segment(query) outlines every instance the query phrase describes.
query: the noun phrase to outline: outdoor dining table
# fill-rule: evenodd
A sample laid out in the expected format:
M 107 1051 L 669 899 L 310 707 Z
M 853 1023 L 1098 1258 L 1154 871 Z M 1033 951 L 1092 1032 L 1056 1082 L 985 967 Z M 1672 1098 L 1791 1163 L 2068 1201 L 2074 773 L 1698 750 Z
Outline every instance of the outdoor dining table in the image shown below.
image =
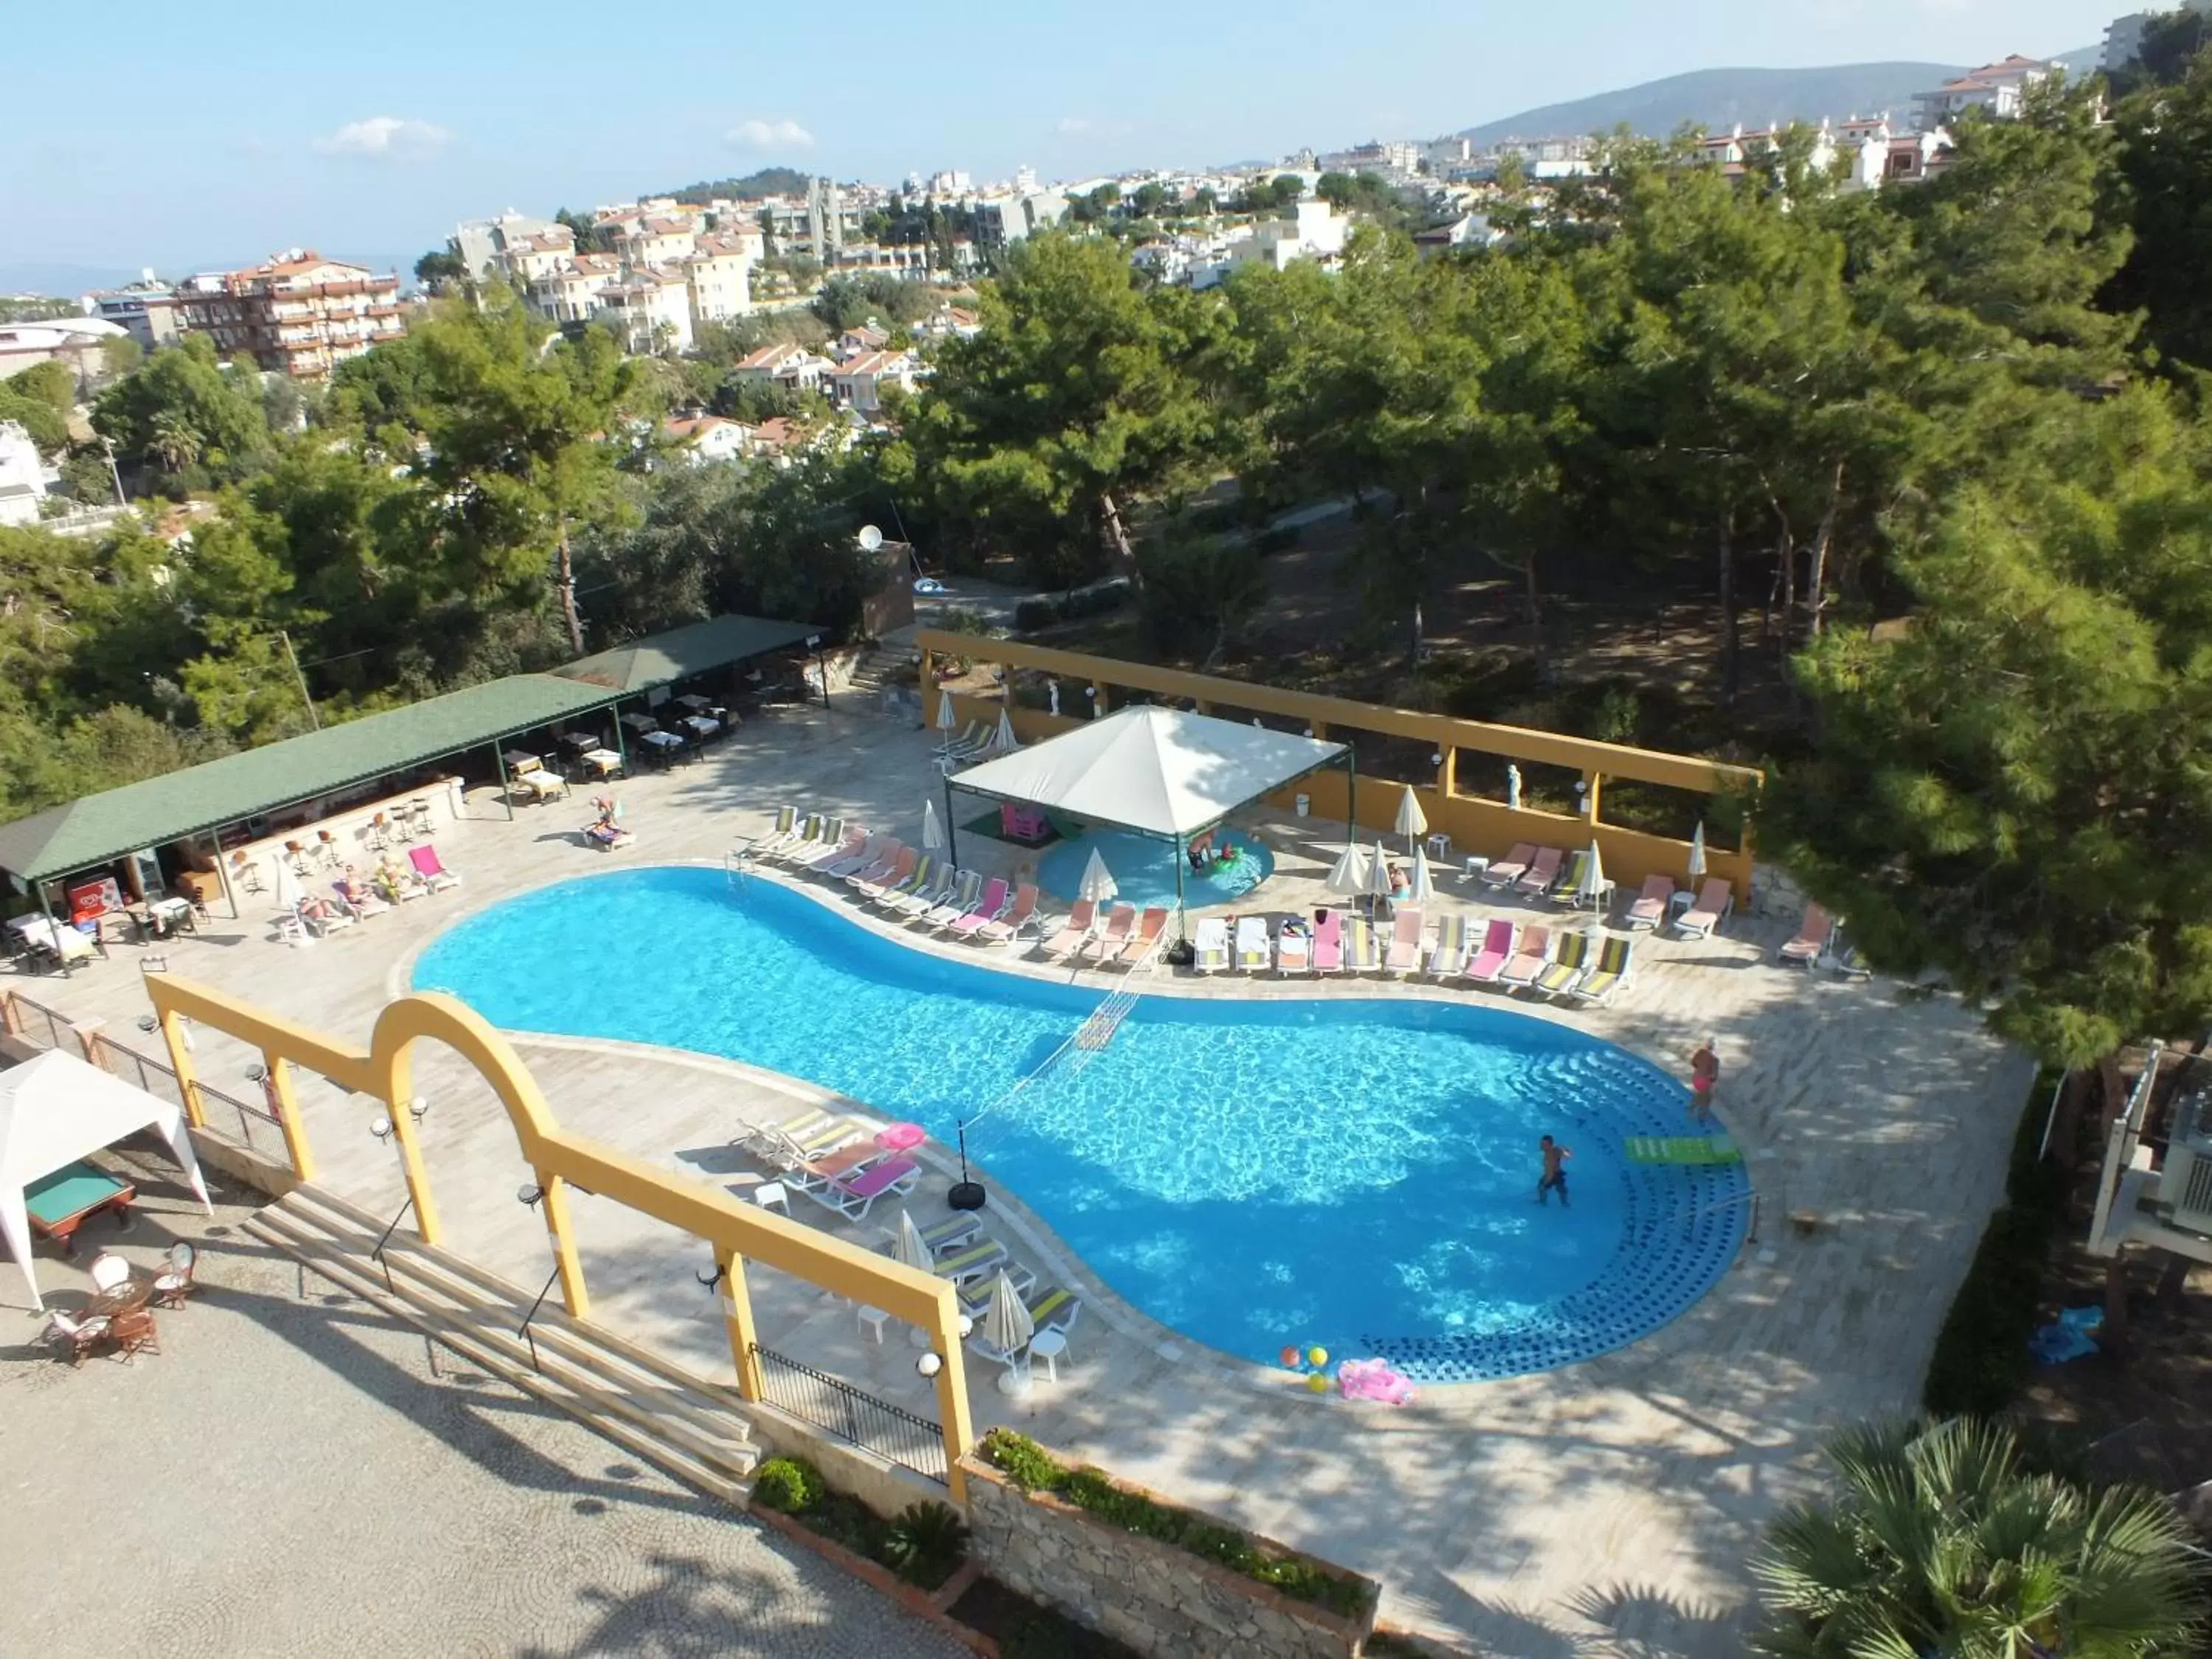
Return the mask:
M 128 1223 L 128 1207 L 137 1195 L 132 1184 L 81 1160 L 25 1185 L 24 1206 L 33 1228 L 61 1243 L 65 1254 L 74 1251 L 74 1234 L 87 1219 L 103 1211 L 115 1214 L 119 1225 Z
M 714 736 L 720 730 L 720 722 L 703 715 L 691 715 L 682 718 L 678 723 L 694 733 L 698 738 L 702 739 Z
M 599 775 L 604 777 L 611 776 L 621 769 L 623 757 L 616 751 L 595 746 L 584 753 L 580 757 L 582 763 L 590 768 Z
M 521 773 L 540 769 L 543 765 L 542 756 L 524 751 L 505 751 L 501 757 L 510 772 Z
M 562 735 L 559 740 L 562 744 L 580 753 L 587 752 L 600 746 L 600 740 L 597 733 L 583 732 L 569 732 Z
M 676 733 L 656 729 L 641 734 L 640 741 L 665 761 L 671 760 L 684 748 L 684 739 Z
M 703 714 L 713 707 L 711 700 L 702 695 L 688 693 L 672 700 L 695 714 Z
M 652 716 L 638 713 L 629 713 L 619 717 L 622 724 L 640 734 L 649 734 L 659 730 L 659 722 Z
M 85 1314 L 111 1318 L 135 1311 L 148 1305 L 152 1291 L 151 1282 L 134 1273 L 112 1290 L 100 1292 L 88 1299 Z

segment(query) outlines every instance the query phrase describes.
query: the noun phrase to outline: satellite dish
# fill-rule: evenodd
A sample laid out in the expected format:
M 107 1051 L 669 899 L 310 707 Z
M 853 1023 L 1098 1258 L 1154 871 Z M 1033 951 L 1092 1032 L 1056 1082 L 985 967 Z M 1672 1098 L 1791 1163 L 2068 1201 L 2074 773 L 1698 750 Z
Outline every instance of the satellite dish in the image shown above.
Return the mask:
M 863 526 L 859 532 L 858 544 L 864 551 L 872 552 L 878 550 L 883 546 L 884 538 L 880 530 L 873 525 Z

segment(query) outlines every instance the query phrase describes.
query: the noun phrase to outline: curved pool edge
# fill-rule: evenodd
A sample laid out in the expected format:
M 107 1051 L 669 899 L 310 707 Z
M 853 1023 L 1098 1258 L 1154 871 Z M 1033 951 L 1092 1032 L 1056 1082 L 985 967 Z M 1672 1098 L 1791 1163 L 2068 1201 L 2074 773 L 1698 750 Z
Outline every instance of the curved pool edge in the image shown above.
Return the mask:
M 1002 1181 L 992 1177 L 992 1204 L 1018 1238 L 1085 1297 L 1104 1322 L 1165 1363 L 1202 1371 L 1269 1397 L 1290 1396 L 1311 1403 L 1354 1403 L 1310 1393 L 1301 1375 L 1216 1348 L 1152 1317 L 1108 1285 L 1040 1214 Z M 1381 1415 L 1415 1418 L 1421 1397 L 1445 1404 L 1472 1403 L 1477 1395 L 1617 1367 L 1626 1357 L 1653 1358 L 1680 1345 L 1684 1332 L 1739 1273 L 1747 1238 L 1740 1238 L 1729 1260 L 1702 1292 L 1667 1321 L 1616 1346 L 1546 1370 L 1461 1381 L 1420 1381 L 1415 1403 Z M 679 1046 L 498 1027 L 517 1047 L 622 1054 L 744 1079 L 798 1099 L 836 1107 L 872 1121 L 888 1121 L 880 1108 L 786 1073 Z M 1142 994 L 1206 1000 L 1419 1001 L 1449 1006 L 1470 1006 L 1468 997 L 1438 986 L 1350 976 L 1330 981 L 1238 978 L 1231 981 L 1148 976 Z M 745 875 L 805 897 L 828 914 L 918 952 L 1042 982 L 1097 987 L 1102 996 L 1127 981 L 1127 975 L 1057 970 L 1014 956 L 1011 946 L 978 949 L 910 933 L 842 902 L 840 895 L 775 870 L 755 870 Z M 580 874 L 562 874 L 454 910 L 438 930 L 416 941 L 388 969 L 384 983 L 391 998 L 411 994 L 415 970 L 423 955 L 445 937 L 490 909 L 552 886 L 657 869 L 726 871 L 720 860 L 695 858 L 629 862 Z M 1595 1034 L 1565 1009 L 1506 999 L 1500 1011 L 1543 1020 L 1595 1042 L 1612 1045 L 1672 1077 L 1672 1071 L 1637 1041 Z M 957 1154 L 932 1137 L 915 1152 L 930 1168 L 950 1179 L 957 1173 Z

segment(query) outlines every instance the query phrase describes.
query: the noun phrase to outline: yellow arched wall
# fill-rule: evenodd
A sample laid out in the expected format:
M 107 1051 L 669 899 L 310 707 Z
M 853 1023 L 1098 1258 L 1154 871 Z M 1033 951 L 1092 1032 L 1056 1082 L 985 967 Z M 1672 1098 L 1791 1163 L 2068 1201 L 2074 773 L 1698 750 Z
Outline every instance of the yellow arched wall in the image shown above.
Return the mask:
M 437 1209 L 410 1115 L 400 1106 L 413 1097 L 411 1048 L 425 1038 L 443 1043 L 466 1059 L 489 1082 L 507 1110 L 524 1157 L 536 1174 L 568 1313 L 578 1320 L 589 1317 L 588 1295 L 570 1221 L 568 1196 L 570 1187 L 628 1206 L 708 1242 L 727 1272 L 729 1334 L 740 1393 L 749 1401 L 761 1398 L 752 1310 L 744 1272 L 749 1257 L 922 1328 L 943 1361 L 935 1382 L 952 1497 L 965 1501 L 959 1459 L 969 1448 L 972 1432 L 957 1328 L 960 1308 L 951 1284 L 646 1163 L 623 1151 L 562 1128 L 532 1074 L 506 1038 L 468 1006 L 443 993 L 416 993 L 382 1009 L 365 1053 L 209 986 L 166 973 L 145 978 L 192 1125 L 204 1123 L 196 1075 L 178 1023 L 189 1017 L 260 1049 L 295 1175 L 313 1180 L 315 1164 L 294 1096 L 289 1066 L 303 1065 L 345 1089 L 381 1100 L 395 1132 L 421 1237 L 427 1245 L 441 1242 Z

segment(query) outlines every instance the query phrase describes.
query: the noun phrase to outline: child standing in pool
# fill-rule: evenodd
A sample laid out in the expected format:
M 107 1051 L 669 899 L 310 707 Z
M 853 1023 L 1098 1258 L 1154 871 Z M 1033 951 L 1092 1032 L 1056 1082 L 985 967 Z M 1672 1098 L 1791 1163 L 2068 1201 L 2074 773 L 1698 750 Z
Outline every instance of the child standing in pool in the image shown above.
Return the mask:
M 1710 1126 L 1712 1121 L 1712 1096 L 1717 1086 L 1720 1067 L 1712 1037 L 1707 1037 L 1691 1060 L 1692 1087 L 1691 1116 L 1701 1126 Z
M 1544 1170 L 1536 1191 L 1536 1200 L 1540 1204 L 1548 1205 L 1550 1192 L 1557 1190 L 1564 1209 L 1569 1206 L 1568 1184 L 1563 1163 L 1573 1155 L 1571 1150 L 1558 1145 L 1550 1134 L 1540 1137 L 1540 1150 Z

